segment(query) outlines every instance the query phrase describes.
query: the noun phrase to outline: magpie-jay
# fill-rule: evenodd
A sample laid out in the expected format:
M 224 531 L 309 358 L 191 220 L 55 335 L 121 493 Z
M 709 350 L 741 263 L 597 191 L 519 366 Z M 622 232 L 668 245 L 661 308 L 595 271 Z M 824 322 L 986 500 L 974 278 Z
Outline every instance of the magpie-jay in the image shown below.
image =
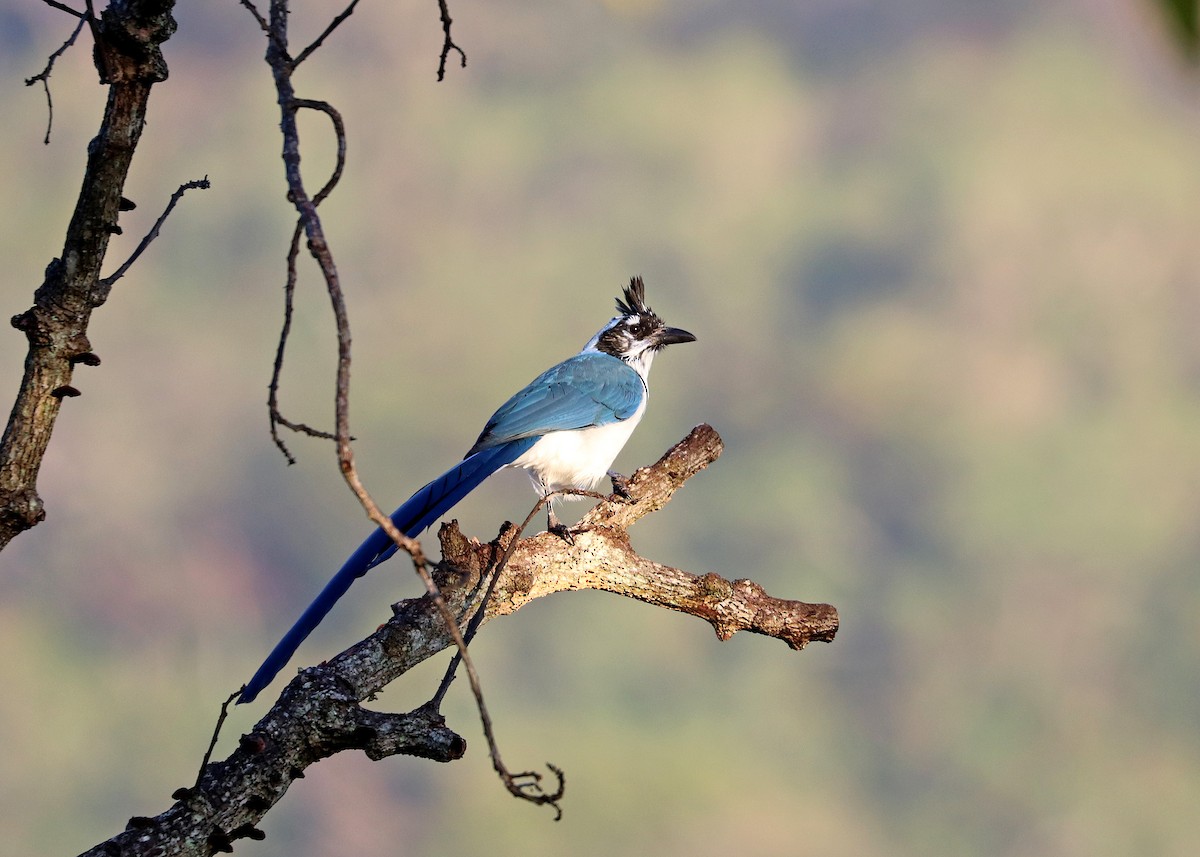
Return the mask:
M 414 538 L 459 502 L 493 472 L 509 466 L 528 470 L 536 490 L 543 496 L 564 489 L 592 489 L 606 474 L 616 478 L 608 469 L 642 417 L 648 398 L 647 377 L 655 354 L 667 345 L 695 341 L 693 333 L 667 326 L 646 304 L 642 278 L 634 277 L 617 303 L 618 313 L 575 355 L 547 370 L 514 395 L 493 414 L 462 462 L 421 488 L 390 517 L 400 531 Z M 299 646 L 358 577 L 395 554 L 396 546 L 380 527 L 355 551 L 264 661 L 238 698 L 238 703 L 250 703 L 289 661 Z M 570 541 L 569 531 L 559 523 L 549 503 L 548 527 Z

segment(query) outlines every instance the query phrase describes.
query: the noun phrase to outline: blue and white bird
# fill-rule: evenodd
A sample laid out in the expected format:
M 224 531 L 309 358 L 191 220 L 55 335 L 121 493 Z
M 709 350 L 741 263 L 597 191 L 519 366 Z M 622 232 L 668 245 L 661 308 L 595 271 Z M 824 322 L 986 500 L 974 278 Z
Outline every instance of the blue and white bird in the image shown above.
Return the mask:
M 643 416 L 648 398 L 648 374 L 655 355 L 668 345 L 694 341 L 696 336 L 684 330 L 667 326 L 645 303 L 643 280 L 635 276 L 617 303 L 618 313 L 577 354 L 543 372 L 497 410 L 461 462 L 417 491 L 390 516 L 398 530 L 413 538 L 426 529 L 498 469 L 513 467 L 526 469 L 541 497 L 565 489 L 591 489 L 606 475 L 619 479 L 608 469 Z M 290 660 L 297 649 L 358 577 L 395 554 L 396 546 L 380 527 L 355 551 L 269 655 L 241 693 L 237 702 L 250 703 Z M 558 522 L 551 504 L 547 504 L 549 529 L 570 540 L 569 531 Z

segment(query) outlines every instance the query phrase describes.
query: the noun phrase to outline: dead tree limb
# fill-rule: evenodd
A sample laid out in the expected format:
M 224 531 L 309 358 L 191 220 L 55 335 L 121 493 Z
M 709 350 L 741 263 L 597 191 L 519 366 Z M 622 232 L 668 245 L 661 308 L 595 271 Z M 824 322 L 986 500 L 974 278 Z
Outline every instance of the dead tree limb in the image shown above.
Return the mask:
M 157 817 L 133 818 L 125 831 L 86 852 L 83 857 L 207 855 L 229 850 L 238 838 L 263 838 L 258 823 L 309 765 L 343 750 L 362 750 L 371 760 L 401 754 L 452 762 L 466 753 L 466 740 L 447 727 L 436 707 L 430 704 L 402 715 L 362 708 L 383 687 L 429 657 L 453 645 L 450 634 L 430 594 L 396 603 L 393 617 L 372 635 L 319 666 L 304 669 L 285 687 L 276 703 L 227 759 L 207 765 L 196 787 L 176 790 L 174 805 Z M 629 482 L 629 498 L 607 497 L 585 516 L 572 546 L 547 533 L 518 542 L 484 606 L 485 620 L 512 613 L 536 598 L 567 590 L 602 589 L 705 619 L 724 640 L 740 629 L 781 639 L 796 650 L 813 641 L 831 641 L 838 630 L 838 613 L 833 606 L 772 598 L 750 580 L 728 580 L 714 573 L 697 576 L 647 560 L 631 549 L 626 527 L 663 506 L 685 481 L 716 459 L 723 445 L 713 428 L 701 424 L 652 466 L 638 470 Z M 476 610 L 517 528 L 509 525 L 490 544 L 468 539 L 453 521 L 440 529 L 443 558 L 435 573 L 443 597 L 463 625 Z
M 53 102 L 49 82 L 55 62 L 72 46 L 88 20 L 86 15 L 61 5 L 57 7 L 78 17 L 78 23 L 70 35 L 58 49 L 48 57 L 48 61 L 42 72 L 30 77 L 25 80 L 25 86 L 31 86 L 38 82 L 42 84 L 47 103 L 48 114 L 46 132 L 43 139 L 44 145 L 49 145 L 51 137 L 53 122 Z
M 91 313 L 106 301 L 113 285 L 99 277 L 111 235 L 119 232 L 118 220 L 126 178 L 143 129 L 151 87 L 168 77 L 160 46 L 175 32 L 174 0 L 128 0 L 110 5 L 96 18 L 89 3 L 86 15 L 95 41 L 95 60 L 101 83 L 110 87 L 100 130 L 90 144 L 83 184 L 67 231 L 62 255 L 49 263 L 30 309 L 12 318 L 12 325 L 26 334 L 29 344 L 23 378 L 0 445 L 0 550 L 19 534 L 45 518 L 44 505 L 35 484 L 63 400 L 80 394 L 72 384 L 75 364 L 95 365 L 97 361 L 87 334 Z

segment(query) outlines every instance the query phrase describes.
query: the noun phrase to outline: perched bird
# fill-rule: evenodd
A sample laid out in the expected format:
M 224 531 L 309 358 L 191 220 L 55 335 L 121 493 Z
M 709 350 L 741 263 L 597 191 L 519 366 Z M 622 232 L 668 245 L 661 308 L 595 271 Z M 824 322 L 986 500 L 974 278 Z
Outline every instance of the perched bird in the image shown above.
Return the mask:
M 515 394 L 495 412 L 461 462 L 417 491 L 390 516 L 398 530 L 413 538 L 426 529 L 498 469 L 513 467 L 528 470 L 535 488 L 542 497 L 563 489 L 592 489 L 605 475 L 620 479 L 608 470 L 642 417 L 648 400 L 647 378 L 655 354 L 668 345 L 694 341 L 696 336 L 684 330 L 667 326 L 646 304 L 642 278 L 634 277 L 617 303 L 618 313 L 577 354 L 548 369 Z M 250 703 L 289 661 L 299 646 L 358 577 L 393 555 L 398 548 L 380 527 L 355 551 L 264 661 L 238 698 L 238 703 Z M 570 541 L 569 530 L 559 522 L 548 502 L 548 528 Z

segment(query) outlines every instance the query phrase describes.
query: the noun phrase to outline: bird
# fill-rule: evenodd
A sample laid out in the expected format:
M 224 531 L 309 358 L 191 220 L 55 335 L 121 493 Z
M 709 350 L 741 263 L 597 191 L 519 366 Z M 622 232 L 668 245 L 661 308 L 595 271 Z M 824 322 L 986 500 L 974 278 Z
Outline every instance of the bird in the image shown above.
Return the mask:
M 648 397 L 648 375 L 655 355 L 669 345 L 695 341 L 696 337 L 686 330 L 667 326 L 646 303 L 643 278 L 635 275 L 616 302 L 618 312 L 576 354 L 544 371 L 496 410 L 460 463 L 420 488 L 390 516 L 397 529 L 412 538 L 424 531 L 493 473 L 504 468 L 526 469 L 540 497 L 571 489 L 590 490 L 606 476 L 611 477 L 615 490 L 623 490 L 624 480 L 609 468 L 645 413 Z M 359 577 L 394 554 L 398 548 L 382 528 L 375 529 L 352 554 L 276 646 L 240 692 L 237 703 L 252 702 L 291 659 L 297 649 Z M 552 502 L 547 502 L 547 529 L 572 542 L 570 531 L 557 519 Z

